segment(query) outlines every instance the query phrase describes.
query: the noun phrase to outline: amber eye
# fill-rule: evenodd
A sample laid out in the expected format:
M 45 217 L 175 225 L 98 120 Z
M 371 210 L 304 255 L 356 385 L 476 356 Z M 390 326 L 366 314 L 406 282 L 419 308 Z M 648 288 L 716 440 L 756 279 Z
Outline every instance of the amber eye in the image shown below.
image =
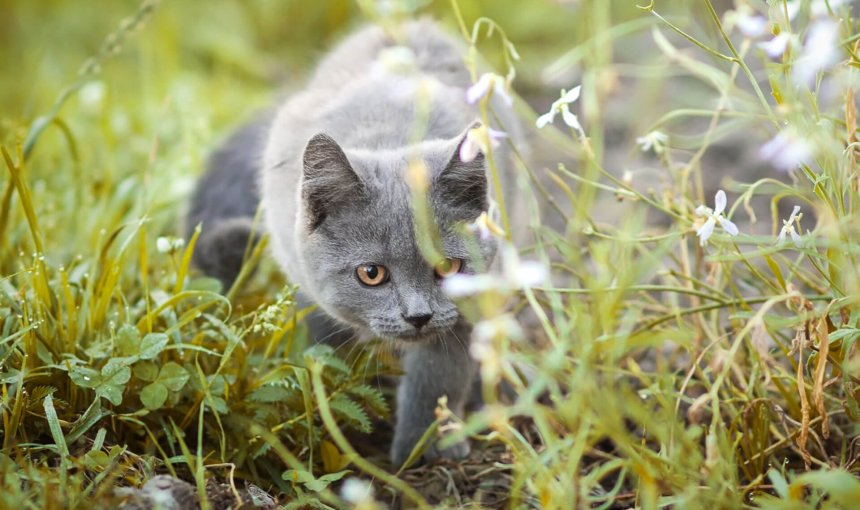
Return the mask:
M 435 274 L 437 278 L 445 278 L 457 273 L 461 270 L 463 263 L 462 259 L 456 258 L 449 258 L 435 267 Z
M 372 264 L 360 265 L 356 270 L 356 274 L 360 282 L 368 286 L 377 286 L 388 281 L 388 271 L 385 266 Z

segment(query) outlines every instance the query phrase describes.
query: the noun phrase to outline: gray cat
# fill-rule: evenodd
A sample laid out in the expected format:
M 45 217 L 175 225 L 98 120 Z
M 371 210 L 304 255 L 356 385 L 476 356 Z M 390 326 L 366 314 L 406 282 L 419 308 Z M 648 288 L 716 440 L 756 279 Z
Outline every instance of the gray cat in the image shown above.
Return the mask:
M 403 349 L 404 376 L 398 390 L 397 420 L 391 454 L 393 463 L 401 465 L 434 418 L 438 399 L 447 395 L 449 408 L 461 416 L 477 369 L 467 350 L 471 329 L 441 289 L 440 280 L 454 272 L 471 273 L 489 266 L 495 257 L 496 241 L 486 236 L 462 237 L 462 225 L 473 221 L 489 208 L 491 193 L 484 154 L 462 162 L 459 149 L 480 113 L 464 101 L 471 79 L 462 62 L 463 48 L 427 20 L 401 25 L 397 41 L 377 27 L 365 28 L 345 40 L 322 61 L 306 88 L 285 102 L 271 121 L 264 119 L 241 130 L 214 156 L 193 200 L 188 226 L 205 223 L 194 260 L 200 268 L 229 284 L 238 272 L 257 202 L 252 176 L 256 173 L 272 253 L 291 281 L 298 284 L 304 297 L 319 306 L 326 316 L 311 325 L 317 340 L 346 325 L 357 338 L 380 338 L 394 342 Z M 408 163 L 416 158 L 424 161 L 429 175 L 428 197 L 448 261 L 435 269 L 422 256 L 417 246 L 407 174 Z M 425 454 L 425 459 L 462 457 L 468 453 L 467 443 L 442 450 L 433 444 Z M 419 96 L 430 99 L 422 111 Z M 500 153 L 496 160 L 503 164 L 507 157 Z

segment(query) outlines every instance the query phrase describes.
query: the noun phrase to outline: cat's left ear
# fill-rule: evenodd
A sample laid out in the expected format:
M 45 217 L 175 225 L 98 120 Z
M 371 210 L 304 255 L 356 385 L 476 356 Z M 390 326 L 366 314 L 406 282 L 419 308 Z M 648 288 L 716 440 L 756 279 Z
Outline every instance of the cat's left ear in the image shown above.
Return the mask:
M 473 142 L 469 139 L 469 132 L 482 126 L 481 122 L 476 121 L 465 129 L 454 141 L 449 147 L 448 162 L 444 168 L 434 179 L 434 193 L 438 199 L 450 206 L 466 208 L 471 211 L 475 211 L 475 216 L 488 209 L 488 185 L 486 159 L 480 149 L 475 147 Z
M 301 185 L 301 192 L 305 214 L 311 231 L 315 230 L 325 219 L 330 214 L 347 202 L 364 197 L 364 184 L 353 169 L 345 153 L 335 140 L 320 132 L 308 141 L 303 156 L 303 175 Z

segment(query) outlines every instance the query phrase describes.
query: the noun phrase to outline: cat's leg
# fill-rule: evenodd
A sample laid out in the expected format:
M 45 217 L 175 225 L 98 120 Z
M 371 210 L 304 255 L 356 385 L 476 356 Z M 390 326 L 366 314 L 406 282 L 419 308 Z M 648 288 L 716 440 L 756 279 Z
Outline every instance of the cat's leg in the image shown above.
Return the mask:
M 206 274 L 221 281 L 224 293 L 230 288 L 241 270 L 245 253 L 249 243 L 255 243 L 256 239 L 250 239 L 259 235 L 254 232 L 253 217 L 237 217 L 218 222 L 210 229 L 204 228 L 197 242 L 193 255 L 193 263 Z
M 436 340 L 407 347 L 404 352 L 403 361 L 405 374 L 402 378 L 398 390 L 397 420 L 391 454 L 393 463 L 399 467 L 407 458 L 428 427 L 436 420 L 435 410 L 439 397 L 446 396 L 449 409 L 462 418 L 465 404 L 473 387 L 472 381 L 477 367 L 468 350 L 469 331 L 465 328 L 458 328 L 457 332 L 442 337 Z M 464 441 L 442 450 L 433 441 L 424 454 L 424 460 L 432 460 L 441 456 L 448 458 L 462 458 L 469 454 L 469 444 Z

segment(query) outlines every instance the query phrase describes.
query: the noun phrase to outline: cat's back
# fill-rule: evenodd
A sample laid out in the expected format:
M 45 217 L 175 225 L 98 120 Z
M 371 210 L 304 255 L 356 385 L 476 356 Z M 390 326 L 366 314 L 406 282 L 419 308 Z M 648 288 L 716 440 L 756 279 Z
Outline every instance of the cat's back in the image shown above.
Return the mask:
M 399 148 L 417 141 L 411 137 L 412 127 L 422 120 L 423 139 L 445 139 L 457 134 L 463 123 L 473 119 L 476 113 L 463 102 L 464 94 L 472 80 L 463 63 L 465 47 L 428 18 L 393 27 L 388 31 L 378 26 L 368 26 L 347 37 L 321 61 L 303 93 L 296 96 L 283 110 L 283 122 L 300 124 L 331 135 L 344 146 L 371 150 Z M 427 113 L 425 118 L 419 118 L 419 109 Z
M 465 91 L 471 83 L 471 78 L 463 63 L 464 47 L 429 18 L 404 23 L 391 33 L 378 26 L 364 27 L 341 41 L 319 64 L 305 88 L 282 105 L 271 127 L 261 175 L 264 200 L 267 189 L 296 189 L 299 172 L 298 164 L 305 142 L 316 133 L 323 132 L 333 137 L 345 148 L 376 150 L 395 149 L 415 143 L 413 128 L 421 128 L 423 139 L 446 139 L 457 135 L 466 124 L 477 117 L 477 111 L 464 103 Z M 422 97 L 430 101 L 425 109 L 419 103 Z M 270 172 L 276 167 L 286 171 Z
M 346 85 L 374 75 L 385 74 L 385 66 L 414 65 L 421 74 L 435 78 L 445 85 L 463 88 L 470 86 L 470 77 L 464 66 L 462 57 L 464 48 L 459 42 L 430 19 L 421 19 L 405 23 L 388 32 L 379 26 L 366 26 L 344 39 L 321 61 L 308 85 L 308 89 L 339 91 Z

